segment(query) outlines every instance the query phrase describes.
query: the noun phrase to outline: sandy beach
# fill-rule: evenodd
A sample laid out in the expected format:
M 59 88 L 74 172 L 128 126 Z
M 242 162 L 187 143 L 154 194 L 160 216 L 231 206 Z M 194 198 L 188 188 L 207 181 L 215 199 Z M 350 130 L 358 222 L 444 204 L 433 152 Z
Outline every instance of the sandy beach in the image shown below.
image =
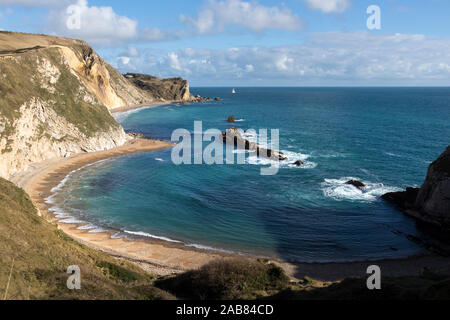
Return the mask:
M 185 246 L 180 243 L 173 243 L 152 239 L 129 240 L 124 238 L 112 238 L 113 232 L 95 233 L 77 229 L 82 225 L 59 223 L 50 210 L 45 200 L 51 193 L 51 189 L 59 184 L 70 172 L 85 165 L 109 158 L 122 156 L 129 154 L 153 151 L 173 146 L 170 142 L 142 139 L 134 139 L 121 147 L 110 150 L 91 153 L 78 154 L 68 158 L 45 161 L 34 165 L 28 170 L 14 176 L 11 180 L 26 191 L 30 196 L 42 215 L 47 219 L 58 224 L 58 227 L 75 240 L 85 245 L 105 252 L 121 259 L 126 259 L 138 265 L 150 273 L 158 275 L 165 275 L 178 273 L 197 268 L 211 261 L 239 255 L 226 254 L 218 251 L 202 250 Z M 377 264 L 382 268 L 384 276 L 395 276 L 418 275 L 422 273 L 425 268 L 440 272 L 450 273 L 450 259 L 432 254 L 426 254 L 403 259 L 399 259 L 359 262 L 329 263 L 290 263 L 275 259 L 271 259 L 283 268 L 292 279 L 302 279 L 305 275 L 323 281 L 338 281 L 348 277 L 365 277 L 368 265 Z
M 154 102 L 145 103 L 136 105 L 126 106 L 110 109 L 111 114 L 134 110 L 142 108 L 150 107 L 154 107 L 158 106 L 171 104 L 176 103 L 180 103 L 180 101 L 152 101 Z
M 137 263 L 147 271 L 161 275 L 176 273 L 199 267 L 204 264 L 223 255 L 203 252 L 196 250 L 188 250 L 179 245 L 172 245 L 158 240 L 140 241 L 130 241 L 126 239 L 111 239 L 111 233 L 90 233 L 86 231 L 76 229 L 81 225 L 58 223 L 60 229 L 79 242 L 93 248 L 107 252 L 115 256 L 125 258 Z M 51 193 L 51 189 L 62 181 L 70 172 L 87 164 L 96 162 L 104 159 L 136 153 L 153 151 L 173 146 L 169 142 L 141 139 L 135 139 L 121 147 L 106 151 L 75 155 L 69 158 L 49 160 L 32 166 L 29 170 L 14 176 L 11 180 L 26 191 L 30 196 L 42 215 L 50 221 L 57 222 L 53 214 L 49 211 L 49 207 L 45 200 Z

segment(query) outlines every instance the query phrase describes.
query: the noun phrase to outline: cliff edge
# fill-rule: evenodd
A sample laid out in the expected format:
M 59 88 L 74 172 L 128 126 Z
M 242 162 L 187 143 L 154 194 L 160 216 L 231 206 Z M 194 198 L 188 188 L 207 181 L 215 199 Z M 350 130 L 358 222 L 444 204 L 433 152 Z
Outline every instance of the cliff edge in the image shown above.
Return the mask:
M 389 193 L 384 195 L 382 198 L 394 204 L 407 214 L 422 221 L 433 224 L 446 229 L 450 229 L 450 145 L 441 155 L 439 158 L 430 165 L 425 182 L 420 189 L 410 188 L 403 192 Z
M 190 95 L 188 82 L 182 79 L 161 79 L 155 78 L 142 89 L 107 63 L 84 41 L 58 37 L 0 31 L 0 176 L 8 179 L 16 173 L 25 170 L 33 163 L 53 158 L 69 156 L 73 153 L 98 151 L 112 148 L 122 145 L 130 138 L 113 118 L 108 110 L 120 107 L 171 100 L 189 101 Z

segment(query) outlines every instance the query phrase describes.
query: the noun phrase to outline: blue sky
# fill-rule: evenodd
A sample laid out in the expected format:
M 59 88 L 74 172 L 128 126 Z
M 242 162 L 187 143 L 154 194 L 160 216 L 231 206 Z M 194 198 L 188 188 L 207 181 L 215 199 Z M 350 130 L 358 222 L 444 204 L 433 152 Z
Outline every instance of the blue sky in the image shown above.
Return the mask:
M 163 77 L 182 76 L 188 79 L 193 86 L 274 86 L 377 86 L 384 85 L 429 86 L 450 84 L 450 0 L 293 0 L 279 1 L 257 0 L 140 1 L 64 0 L 0 0 L 0 29 L 15 31 L 51 34 L 79 38 L 87 41 L 111 64 L 123 72 L 141 72 Z M 366 21 L 369 16 L 366 11 L 371 4 L 381 8 L 381 30 L 368 30 Z M 68 27 L 68 19 L 74 18 L 75 11 L 78 23 L 77 27 Z

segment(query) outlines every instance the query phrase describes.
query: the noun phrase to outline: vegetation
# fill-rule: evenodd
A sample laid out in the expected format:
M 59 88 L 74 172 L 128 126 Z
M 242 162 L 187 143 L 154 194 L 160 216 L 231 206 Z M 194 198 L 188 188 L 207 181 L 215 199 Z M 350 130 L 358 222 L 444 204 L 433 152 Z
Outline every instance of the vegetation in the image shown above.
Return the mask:
M 341 282 L 323 286 L 309 287 L 295 287 L 284 290 L 277 294 L 269 298 L 271 299 L 294 300 L 420 300 L 446 300 L 450 299 L 450 276 L 440 275 L 429 272 L 425 272 L 420 276 L 416 276 L 392 278 L 382 278 L 382 290 L 367 290 L 366 279 L 346 279 Z
M 191 271 L 181 275 L 158 281 L 154 284 L 158 287 L 168 291 L 179 297 L 209 300 L 251 299 L 266 296 L 286 287 L 289 283 L 289 279 L 281 268 L 273 264 L 264 264 L 263 262 L 244 259 L 231 259 L 227 260 L 213 262 L 204 266 L 198 270 Z
M 63 63 L 58 48 L 50 48 L 46 49 L 35 49 L 0 59 L 0 94 L 2 98 L 0 106 L 0 118 L 5 127 L 0 136 L 9 138 L 14 133 L 14 120 L 20 116 L 20 107 L 25 103 L 30 102 L 31 98 L 35 97 L 52 109 L 60 116 L 65 118 L 89 138 L 98 131 L 105 131 L 119 126 L 104 106 L 100 102 L 92 104 L 84 101 L 83 96 L 80 92 L 80 82 L 67 65 Z M 37 72 L 39 63 L 42 63 L 43 59 L 47 60 L 53 65 L 57 67 L 60 72 L 58 80 L 55 84 L 51 84 L 43 75 Z M 54 87 L 53 93 L 42 87 L 42 83 Z
M 0 179 L 0 298 L 4 298 L 5 294 L 7 299 L 173 299 L 173 296 L 153 286 L 153 278 L 139 268 L 127 262 L 119 260 L 101 252 L 93 250 L 77 243 L 54 226 L 38 216 L 37 211 L 26 193 L 6 180 Z M 66 270 L 71 265 L 78 265 L 81 269 L 82 290 L 69 290 L 66 285 L 68 277 Z

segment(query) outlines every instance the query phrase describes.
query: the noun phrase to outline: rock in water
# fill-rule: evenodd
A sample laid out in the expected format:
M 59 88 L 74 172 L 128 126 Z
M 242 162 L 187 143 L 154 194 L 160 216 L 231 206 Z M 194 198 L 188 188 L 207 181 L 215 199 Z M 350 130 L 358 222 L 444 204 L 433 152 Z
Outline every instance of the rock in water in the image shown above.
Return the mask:
M 299 160 L 298 160 L 293 164 L 297 166 L 301 166 L 305 163 L 303 161 Z
M 367 186 L 365 184 L 360 181 L 356 180 L 350 180 L 345 183 L 348 185 L 350 185 L 354 186 L 359 189 L 363 189 Z
M 262 148 L 255 142 L 251 142 L 243 138 L 239 131 L 240 130 L 236 128 L 232 128 L 222 133 L 224 144 L 233 144 L 235 148 L 247 150 L 256 152 L 257 156 L 277 161 L 282 161 L 289 159 L 281 152 L 273 150 Z
M 389 193 L 382 196 L 383 199 L 392 203 L 407 214 L 419 220 L 436 225 L 445 229 L 450 229 L 450 145 L 443 154 L 435 161 L 430 165 L 426 179 L 424 183 L 420 189 L 414 188 L 409 188 L 403 192 Z
M 398 207 L 399 209 L 404 210 L 414 207 L 416 199 L 420 189 L 418 188 L 407 188 L 406 191 L 397 192 L 393 192 L 382 195 L 382 199 L 391 203 Z
M 219 97 L 214 98 L 215 101 L 221 101 L 221 98 Z
M 231 123 L 235 122 L 235 117 L 233 116 L 229 116 L 227 120 L 227 122 Z

